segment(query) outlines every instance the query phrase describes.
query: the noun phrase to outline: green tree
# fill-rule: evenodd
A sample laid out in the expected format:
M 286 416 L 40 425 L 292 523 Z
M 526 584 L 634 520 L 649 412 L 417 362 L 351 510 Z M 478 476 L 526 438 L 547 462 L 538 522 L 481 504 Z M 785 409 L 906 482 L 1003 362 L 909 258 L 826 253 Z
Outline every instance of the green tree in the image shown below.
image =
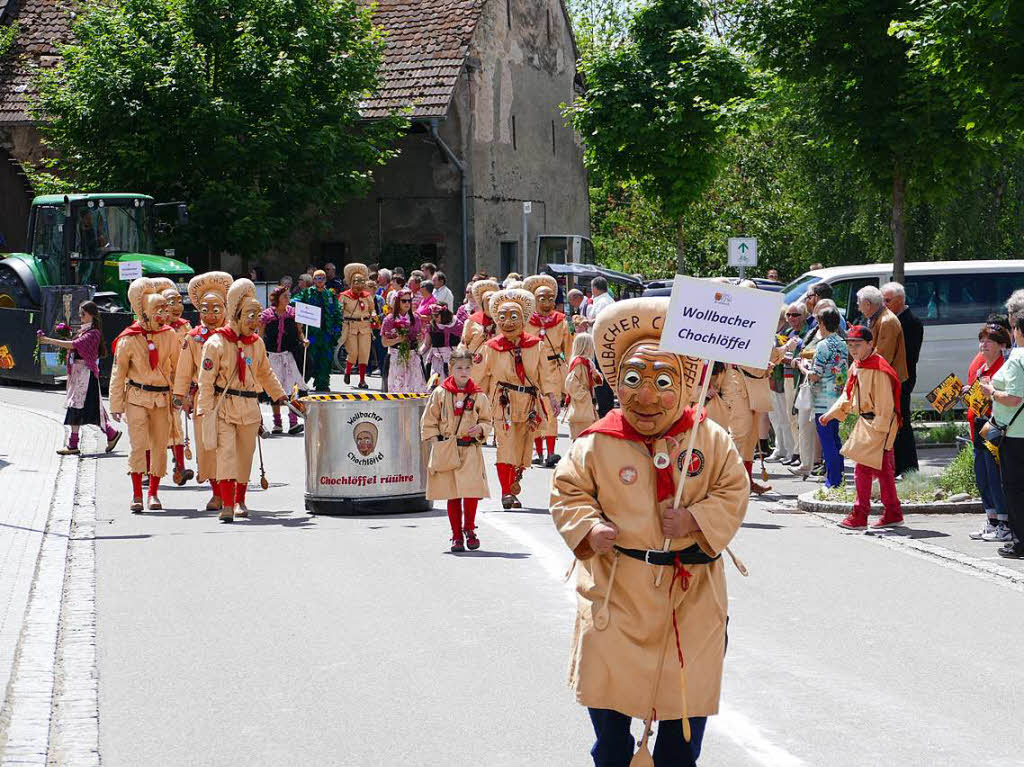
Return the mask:
M 0 25 L 0 60 L 1 62 L 13 48 L 17 38 L 18 30 L 17 24 Z
M 358 109 L 361 98 L 376 87 L 384 42 L 367 6 L 353 0 L 116 0 L 84 4 L 73 26 L 75 42 L 62 48 L 60 65 L 40 76 L 37 110 L 48 144 L 58 153 L 57 174 L 72 178 L 81 190 L 141 190 L 165 199 L 184 199 L 190 203 L 190 234 L 208 253 L 231 252 L 247 256 L 277 244 L 302 227 L 314 226 L 340 201 L 367 188 L 372 168 L 389 160 L 400 120 L 362 123 Z
M 919 7 L 907 0 L 743 0 L 736 37 L 762 68 L 779 74 L 781 87 L 777 95 L 777 105 L 794 110 L 806 124 L 813 141 L 847 155 L 878 193 L 891 193 L 890 221 L 894 279 L 902 280 L 906 249 L 906 220 L 908 188 L 924 200 L 954 192 L 977 166 L 979 155 L 970 149 L 961 120 L 961 113 L 942 79 L 932 76 L 908 57 L 908 43 L 888 33 L 891 20 L 913 18 Z
M 687 209 L 713 181 L 721 165 L 720 152 L 726 138 L 727 108 L 748 91 L 745 71 L 733 52 L 704 32 L 708 19 L 706 8 L 696 0 L 654 0 L 630 18 L 627 37 L 615 46 L 595 47 L 581 65 L 588 90 L 566 110 L 569 117 L 586 142 L 586 162 L 603 182 L 632 184 L 643 196 L 657 201 L 666 215 L 677 224 L 677 270 L 685 271 L 685 243 L 683 218 Z

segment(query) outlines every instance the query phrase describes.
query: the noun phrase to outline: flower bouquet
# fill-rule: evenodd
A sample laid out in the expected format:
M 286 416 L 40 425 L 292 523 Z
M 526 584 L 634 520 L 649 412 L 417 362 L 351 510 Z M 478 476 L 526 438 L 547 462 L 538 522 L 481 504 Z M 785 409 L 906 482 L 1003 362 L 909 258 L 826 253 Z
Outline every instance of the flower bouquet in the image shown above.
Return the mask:
M 70 326 L 64 322 L 60 322 L 54 327 L 53 337 L 62 340 L 70 340 L 72 337 L 72 331 Z M 39 340 L 45 335 L 44 331 L 38 329 L 37 334 L 37 342 L 32 357 L 33 361 L 37 364 L 41 364 L 42 358 L 41 344 Z M 68 349 L 60 348 L 56 353 L 57 365 L 67 365 Z
M 409 333 L 411 328 L 411 321 L 405 316 L 395 317 L 394 324 L 395 330 L 399 338 L 401 339 L 398 345 L 398 354 L 399 360 L 403 365 L 408 364 L 411 352 L 411 342 L 409 337 Z

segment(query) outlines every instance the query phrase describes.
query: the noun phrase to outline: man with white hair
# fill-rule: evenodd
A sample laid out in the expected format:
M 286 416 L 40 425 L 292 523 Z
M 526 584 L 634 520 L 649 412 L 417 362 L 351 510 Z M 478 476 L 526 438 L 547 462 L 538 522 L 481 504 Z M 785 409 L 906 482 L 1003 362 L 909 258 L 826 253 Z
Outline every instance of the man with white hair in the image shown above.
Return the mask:
M 1015 317 L 1024 314 L 1024 289 L 1018 289 L 1012 293 L 1005 305 L 1007 310 L 1011 327 L 1015 326 Z
M 907 376 L 901 387 L 900 410 L 904 415 L 903 423 L 897 435 L 894 445 L 895 471 L 897 476 L 912 470 L 918 470 L 919 467 L 911 421 L 907 415 L 911 413 L 910 402 L 912 392 L 916 384 L 917 365 L 923 343 L 924 328 L 921 322 L 906 305 L 905 289 L 900 283 L 890 282 L 882 286 L 883 301 L 887 309 L 897 316 L 903 331 Z
M 867 285 L 857 292 L 857 308 L 866 319 L 873 338 L 873 348 L 896 372 L 902 383 L 908 379 L 905 342 L 902 327 L 896 315 L 885 307 L 882 291 L 872 285 Z

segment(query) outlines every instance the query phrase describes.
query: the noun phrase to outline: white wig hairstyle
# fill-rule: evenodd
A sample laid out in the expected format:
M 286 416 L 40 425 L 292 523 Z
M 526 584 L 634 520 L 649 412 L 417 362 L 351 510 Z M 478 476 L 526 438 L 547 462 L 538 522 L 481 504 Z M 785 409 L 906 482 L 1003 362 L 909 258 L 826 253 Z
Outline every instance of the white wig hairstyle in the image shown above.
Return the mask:
M 906 296 L 904 286 L 897 282 L 890 282 L 883 285 L 881 289 L 883 294 L 886 292 L 891 291 L 904 300 Z
M 875 307 L 881 307 L 884 303 L 882 292 L 876 287 L 871 285 L 867 285 L 858 290 L 856 298 L 858 302 L 862 301 L 866 302 Z

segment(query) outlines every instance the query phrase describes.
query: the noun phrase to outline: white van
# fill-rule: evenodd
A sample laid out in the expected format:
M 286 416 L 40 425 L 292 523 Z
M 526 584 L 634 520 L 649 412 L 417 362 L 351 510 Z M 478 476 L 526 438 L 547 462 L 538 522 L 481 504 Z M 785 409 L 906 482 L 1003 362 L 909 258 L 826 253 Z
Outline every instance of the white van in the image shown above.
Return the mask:
M 924 339 L 917 370 L 917 380 L 912 397 L 914 408 L 929 408 L 924 396 L 952 371 L 966 384 L 968 367 L 978 350 L 978 333 L 989 313 L 1005 313 L 1005 302 L 1013 291 L 1024 287 L 1024 259 L 906 263 L 904 284 L 908 306 L 924 325 Z M 892 280 L 892 264 L 864 265 L 831 267 L 805 273 L 783 289 L 786 301 L 790 303 L 804 296 L 811 285 L 823 280 L 832 286 L 836 304 L 850 324 L 862 320 L 856 306 L 856 292 L 867 284 L 879 287 Z

